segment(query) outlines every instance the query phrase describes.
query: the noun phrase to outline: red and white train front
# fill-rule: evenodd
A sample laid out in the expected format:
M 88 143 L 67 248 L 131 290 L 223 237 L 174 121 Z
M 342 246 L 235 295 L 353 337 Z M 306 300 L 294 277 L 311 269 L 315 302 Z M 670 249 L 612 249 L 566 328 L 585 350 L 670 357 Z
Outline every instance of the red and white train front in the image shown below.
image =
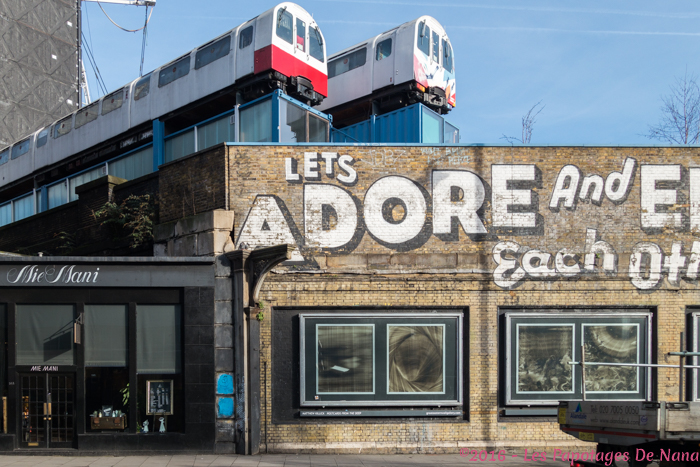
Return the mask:
M 319 27 L 309 13 L 294 3 L 284 2 L 257 17 L 258 25 L 265 25 L 256 29 L 272 35 L 265 37 L 256 37 L 254 56 L 254 74 L 258 75 L 268 71 L 275 71 L 288 78 L 287 94 L 302 100 L 306 100 L 313 104 L 319 104 L 328 94 L 328 84 L 325 41 Z

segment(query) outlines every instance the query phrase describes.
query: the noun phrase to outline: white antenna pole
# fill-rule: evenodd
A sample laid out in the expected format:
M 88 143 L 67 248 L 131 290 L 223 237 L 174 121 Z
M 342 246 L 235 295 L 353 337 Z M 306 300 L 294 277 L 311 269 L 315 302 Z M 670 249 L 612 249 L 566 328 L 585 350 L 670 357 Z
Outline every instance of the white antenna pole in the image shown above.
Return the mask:
M 85 69 L 84 65 L 84 61 L 81 60 L 80 81 L 81 85 L 80 85 L 82 93 L 82 102 L 81 106 L 85 106 L 91 103 L 91 99 Z

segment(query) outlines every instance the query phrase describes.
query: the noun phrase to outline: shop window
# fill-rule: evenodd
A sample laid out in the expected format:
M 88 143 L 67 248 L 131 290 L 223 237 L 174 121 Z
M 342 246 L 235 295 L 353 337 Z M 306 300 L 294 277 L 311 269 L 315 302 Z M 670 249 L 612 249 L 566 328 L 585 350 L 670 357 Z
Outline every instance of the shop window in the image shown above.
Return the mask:
M 440 137 L 443 137 L 443 117 L 442 117 L 426 107 L 422 107 L 422 117 L 421 121 L 422 139 L 421 143 L 439 144 L 442 142 Z
M 229 54 L 231 41 L 231 36 L 227 35 L 226 37 L 207 45 L 198 50 L 195 57 L 195 69 L 199 69 Z
M 582 399 L 582 366 L 570 364 L 581 361 L 581 353 L 585 351 L 585 361 L 591 363 L 609 363 L 642 364 L 650 362 L 650 347 L 649 334 L 651 314 L 647 312 L 617 311 L 588 313 L 580 312 L 505 312 L 506 392 L 506 405 L 556 405 L 559 400 Z M 585 365 L 585 387 L 587 399 L 646 400 L 648 391 L 648 371 L 642 367 Z
M 287 11 L 285 6 L 278 11 L 277 20 L 277 25 L 276 32 L 277 36 L 290 44 L 294 43 L 293 42 L 293 18 L 292 14 Z
M 179 305 L 138 305 L 137 310 L 137 373 L 142 374 L 173 374 L 181 372 L 181 309 Z
M 128 427 L 131 422 L 128 418 L 130 397 L 129 388 L 128 351 L 128 305 L 85 305 L 83 318 L 85 343 L 85 389 L 86 425 L 89 431 L 102 431 L 105 425 L 111 427 Z M 93 419 L 99 416 L 112 418 L 98 421 Z M 118 418 L 123 418 L 127 423 L 119 422 Z
M 330 61 L 328 65 L 328 77 L 329 79 L 357 68 L 364 66 L 366 62 L 367 48 L 365 47 L 348 54 Z
M 8 396 L 7 373 L 7 308 L 5 304 L 0 304 L 0 397 L 2 401 L 6 401 Z M 3 403 L 0 407 L 0 415 L 5 418 L 4 408 L 7 404 Z M 3 429 L 2 432 L 6 432 Z
M 137 364 L 139 425 L 143 426 L 144 421 L 148 421 L 149 432 L 158 433 L 160 428 L 160 417 L 164 418 L 163 422 L 166 432 L 182 431 L 184 422 L 182 404 L 183 391 L 182 372 L 182 315 L 180 305 L 137 305 Z M 166 381 L 172 389 L 169 393 L 162 392 Z
M 16 360 L 18 365 L 75 365 L 74 350 L 73 326 L 75 318 L 75 310 L 73 305 L 18 305 L 16 307 Z
M 166 163 L 186 156 L 192 154 L 196 151 L 195 146 L 195 129 L 191 128 L 169 137 L 165 141 L 164 159 Z
M 92 367 L 126 367 L 128 360 L 128 318 L 126 305 L 86 305 L 84 313 L 85 339 L 85 365 Z
M 13 221 L 15 222 L 33 215 L 35 207 L 35 198 L 33 193 L 28 194 L 28 195 L 18 198 L 13 201 Z
M 159 76 L 159 87 L 165 86 L 178 79 L 187 75 L 190 69 L 190 56 L 188 55 L 161 69 Z
M 456 406 L 462 404 L 462 318 L 460 313 L 402 314 L 365 313 L 349 314 L 342 313 L 316 314 L 299 314 L 301 334 L 301 406 Z
M 430 28 L 426 25 L 425 21 L 418 24 L 417 45 L 418 49 L 426 55 L 426 56 L 430 56 L 430 41 L 431 33 Z

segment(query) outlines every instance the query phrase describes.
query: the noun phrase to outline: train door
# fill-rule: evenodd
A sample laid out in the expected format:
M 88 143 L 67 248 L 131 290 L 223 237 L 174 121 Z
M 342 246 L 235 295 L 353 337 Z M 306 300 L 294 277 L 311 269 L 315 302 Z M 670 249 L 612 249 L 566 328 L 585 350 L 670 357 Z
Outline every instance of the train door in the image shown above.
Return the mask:
M 305 63 L 309 62 L 308 32 L 308 26 L 305 21 L 300 18 L 295 18 L 295 28 L 294 51 L 295 57 Z
M 20 374 L 20 401 L 19 408 L 20 412 L 21 436 L 19 440 L 21 448 L 74 448 L 75 432 L 75 403 L 74 374 L 46 373 L 32 373 L 30 374 Z
M 237 48 L 235 56 L 236 63 L 235 78 L 237 80 L 254 72 L 254 52 L 255 46 L 254 42 L 255 34 L 255 22 L 252 21 L 240 27 L 237 37 L 237 44 L 234 46 Z
M 394 85 L 396 72 L 394 66 L 396 54 L 395 52 L 396 44 L 396 30 L 388 34 L 384 35 L 377 39 L 375 43 L 373 61 L 373 90 L 377 90 L 390 85 Z

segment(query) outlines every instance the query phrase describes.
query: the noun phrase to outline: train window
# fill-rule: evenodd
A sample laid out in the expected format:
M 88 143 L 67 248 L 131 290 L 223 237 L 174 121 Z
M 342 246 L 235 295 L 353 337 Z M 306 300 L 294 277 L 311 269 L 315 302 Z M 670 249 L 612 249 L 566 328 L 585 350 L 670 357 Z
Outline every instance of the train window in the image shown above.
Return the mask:
M 66 134 L 71 131 L 71 127 L 72 121 L 71 123 L 72 115 L 61 120 L 55 124 L 54 129 L 54 133 L 53 138 L 57 138 Z
M 163 87 L 180 78 L 187 75 L 190 69 L 190 55 L 182 58 L 162 69 L 159 74 L 159 87 Z
M 419 24 L 418 29 L 417 46 L 419 50 L 423 52 L 426 56 L 430 56 L 430 36 L 431 32 L 429 28 L 424 21 Z
M 245 48 L 252 44 L 253 40 L 253 27 L 252 25 L 240 32 L 239 38 L 239 49 Z
M 342 74 L 351 70 L 365 65 L 366 62 L 367 48 L 363 46 L 363 48 L 349 54 L 338 58 L 328 63 L 328 78 L 332 78 L 335 76 Z
M 141 99 L 145 97 L 149 94 L 150 86 L 150 81 L 151 75 L 149 74 L 139 80 L 136 84 L 134 90 L 134 100 L 136 101 Z
M 10 149 L 8 148 L 0 152 L 0 165 L 7 163 L 9 159 L 9 155 Z
M 377 44 L 376 51 L 376 60 L 379 61 L 390 56 L 392 49 L 392 39 L 388 38 Z
M 432 59 L 437 63 L 439 63 L 440 54 L 439 53 L 439 45 L 440 41 L 439 36 L 436 32 L 432 32 Z
M 453 72 L 453 68 L 452 49 L 449 43 L 445 40 L 442 41 L 443 51 L 443 67 L 449 72 Z
M 49 127 L 47 127 L 42 130 L 38 134 L 36 146 L 40 147 L 44 146 L 47 142 L 48 141 Z
M 302 51 L 305 51 L 306 31 L 306 26 L 305 22 L 298 18 L 297 17 L 296 24 L 296 48 Z
M 312 57 L 324 63 L 324 54 L 323 41 L 320 33 L 318 28 L 311 27 L 309 31 L 309 52 Z
M 105 97 L 102 102 L 102 109 L 101 114 L 105 115 L 110 112 L 119 108 L 122 106 L 124 93 L 123 89 Z
M 279 10 L 277 20 L 277 36 L 291 44 L 293 43 L 293 18 L 292 14 L 285 10 L 286 7 Z
M 227 34 L 227 36 L 215 42 L 202 47 L 196 54 L 195 61 L 195 69 L 198 69 L 207 65 L 229 54 L 231 41 L 231 36 Z
M 79 110 L 76 114 L 75 121 L 75 129 L 79 128 L 87 123 L 95 120 L 98 116 L 98 103 L 96 102 Z
M 11 158 L 13 160 L 25 154 L 29 151 L 30 141 L 28 138 L 16 144 L 12 147 Z

